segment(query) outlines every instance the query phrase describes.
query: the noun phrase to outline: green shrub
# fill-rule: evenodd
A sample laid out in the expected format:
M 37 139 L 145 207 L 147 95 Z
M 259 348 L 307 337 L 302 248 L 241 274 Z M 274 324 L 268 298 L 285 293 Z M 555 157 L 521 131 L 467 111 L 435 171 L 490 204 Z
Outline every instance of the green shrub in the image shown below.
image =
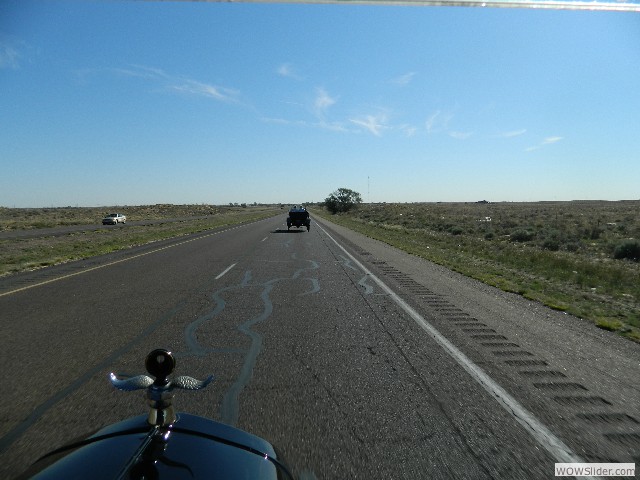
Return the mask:
M 616 259 L 627 259 L 635 261 L 640 261 L 640 241 L 632 239 L 628 239 L 630 240 L 625 240 L 620 243 L 614 248 L 613 257 Z
M 598 240 L 603 232 L 604 231 L 600 228 L 598 227 L 594 227 L 590 230 L 588 238 L 590 238 L 592 240 Z
M 524 242 L 531 241 L 535 236 L 535 234 L 528 230 L 520 229 L 511 233 L 510 240 L 516 242 Z
M 561 232 L 556 229 L 551 228 L 545 230 L 542 242 L 540 245 L 542 249 L 552 251 L 558 251 L 564 242 L 564 236 Z
M 557 239 L 553 238 L 547 238 L 542 242 L 541 246 L 544 250 L 557 251 L 560 249 L 560 243 Z
M 565 245 L 565 249 L 570 252 L 576 252 L 580 250 L 581 249 L 581 245 L 579 243 L 575 242 L 570 242 Z

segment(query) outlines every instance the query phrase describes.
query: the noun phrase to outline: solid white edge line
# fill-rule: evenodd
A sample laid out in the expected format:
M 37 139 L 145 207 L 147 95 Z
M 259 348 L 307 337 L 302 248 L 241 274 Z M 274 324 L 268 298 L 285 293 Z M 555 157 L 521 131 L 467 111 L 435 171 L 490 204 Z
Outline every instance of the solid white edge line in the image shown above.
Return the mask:
M 218 280 L 231 270 L 237 263 L 234 263 L 228 267 L 222 272 L 217 276 L 216 275 L 215 280 Z
M 539 420 L 461 351 L 448 340 L 416 311 L 386 285 L 382 280 L 377 277 L 343 247 L 325 230 L 316 223 L 317 226 L 366 274 L 372 278 L 380 287 L 386 293 L 463 368 L 528 432 L 532 435 L 537 442 L 551 454 L 558 463 L 583 463 L 585 462 L 557 437 Z M 595 480 L 601 477 L 582 477 Z

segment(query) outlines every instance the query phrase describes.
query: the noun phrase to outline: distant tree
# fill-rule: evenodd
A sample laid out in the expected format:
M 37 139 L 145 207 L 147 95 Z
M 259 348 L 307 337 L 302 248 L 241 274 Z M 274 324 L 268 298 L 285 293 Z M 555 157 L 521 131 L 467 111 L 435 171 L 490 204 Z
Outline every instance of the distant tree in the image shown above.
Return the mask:
M 325 200 L 325 206 L 332 214 L 349 211 L 358 204 L 362 203 L 362 199 L 360 193 L 359 193 L 347 188 L 339 188 L 339 189 L 330 194 Z

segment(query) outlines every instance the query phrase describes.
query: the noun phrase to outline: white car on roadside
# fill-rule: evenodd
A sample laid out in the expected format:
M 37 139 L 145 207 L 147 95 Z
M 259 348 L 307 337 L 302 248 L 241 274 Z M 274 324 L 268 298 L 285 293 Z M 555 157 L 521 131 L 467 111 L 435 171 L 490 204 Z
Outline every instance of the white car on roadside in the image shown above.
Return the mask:
M 102 224 L 104 225 L 111 224 L 115 225 L 119 223 L 126 223 L 126 217 L 124 214 L 118 213 L 112 213 L 105 216 L 102 220 Z

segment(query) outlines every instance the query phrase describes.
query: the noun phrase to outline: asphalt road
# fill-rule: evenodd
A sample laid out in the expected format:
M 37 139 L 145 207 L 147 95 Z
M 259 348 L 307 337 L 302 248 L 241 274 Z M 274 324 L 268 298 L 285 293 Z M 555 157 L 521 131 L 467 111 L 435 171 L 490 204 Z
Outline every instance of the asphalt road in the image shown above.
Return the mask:
M 4 371 L 0 435 L 0 478 L 12 478 L 44 452 L 105 425 L 146 411 L 141 395 L 114 391 L 107 381 L 108 372 L 142 373 L 144 356 L 155 347 L 170 348 L 178 357 L 177 373 L 203 378 L 214 373 L 217 380 L 203 392 L 177 394 L 177 409 L 232 424 L 269 440 L 302 479 L 553 478 L 555 462 L 570 460 L 598 462 L 640 462 L 640 347 L 576 319 L 469 280 L 454 273 L 338 227 L 312 219 L 312 229 L 287 232 L 284 215 L 247 225 L 208 232 L 71 264 L 0 279 L 1 352 Z

